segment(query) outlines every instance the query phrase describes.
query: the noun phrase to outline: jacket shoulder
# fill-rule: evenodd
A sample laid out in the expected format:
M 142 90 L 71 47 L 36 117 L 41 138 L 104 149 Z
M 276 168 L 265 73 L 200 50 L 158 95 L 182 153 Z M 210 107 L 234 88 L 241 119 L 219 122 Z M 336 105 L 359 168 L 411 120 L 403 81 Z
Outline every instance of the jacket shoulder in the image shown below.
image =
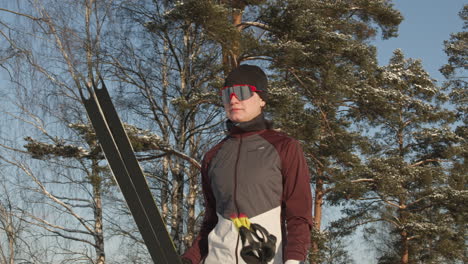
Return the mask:
M 299 143 L 296 139 L 285 133 L 280 131 L 274 130 L 266 130 L 262 135 L 263 138 L 269 142 L 274 146 L 277 148 L 283 148 L 290 145 L 299 145 Z

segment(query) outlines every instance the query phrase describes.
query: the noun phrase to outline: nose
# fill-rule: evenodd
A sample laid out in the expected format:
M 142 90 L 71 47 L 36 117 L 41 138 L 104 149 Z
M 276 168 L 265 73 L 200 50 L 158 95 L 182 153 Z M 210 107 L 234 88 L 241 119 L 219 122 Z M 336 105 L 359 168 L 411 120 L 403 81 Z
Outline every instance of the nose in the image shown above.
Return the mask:
M 230 103 L 232 104 L 240 102 L 240 101 L 237 97 L 235 93 L 231 93 L 230 98 Z

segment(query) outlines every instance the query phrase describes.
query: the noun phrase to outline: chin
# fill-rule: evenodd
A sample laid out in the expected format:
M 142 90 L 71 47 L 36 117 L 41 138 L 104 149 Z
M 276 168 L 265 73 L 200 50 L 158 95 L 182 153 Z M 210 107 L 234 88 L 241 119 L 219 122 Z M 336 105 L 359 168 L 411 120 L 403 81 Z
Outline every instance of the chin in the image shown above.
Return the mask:
M 232 116 L 234 117 L 229 118 L 232 122 L 241 123 L 239 122 L 244 122 L 244 119 L 242 117 L 238 117 Z

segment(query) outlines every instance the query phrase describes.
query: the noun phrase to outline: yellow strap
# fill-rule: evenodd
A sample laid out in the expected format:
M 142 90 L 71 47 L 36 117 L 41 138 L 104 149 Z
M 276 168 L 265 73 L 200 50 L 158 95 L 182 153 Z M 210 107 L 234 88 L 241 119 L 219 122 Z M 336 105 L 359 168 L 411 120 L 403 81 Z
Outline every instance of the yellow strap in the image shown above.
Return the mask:
M 244 215 L 240 215 L 239 217 L 235 216 L 231 216 L 231 219 L 233 223 L 236 227 L 238 229 L 242 226 L 243 226 L 250 230 L 250 225 L 251 225 L 250 221 L 248 217 Z

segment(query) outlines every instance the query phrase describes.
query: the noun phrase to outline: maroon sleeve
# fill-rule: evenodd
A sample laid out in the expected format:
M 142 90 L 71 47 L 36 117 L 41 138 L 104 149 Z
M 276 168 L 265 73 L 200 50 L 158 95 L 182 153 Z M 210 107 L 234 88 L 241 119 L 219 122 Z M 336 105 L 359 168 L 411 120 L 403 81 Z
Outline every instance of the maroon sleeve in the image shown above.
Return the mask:
M 310 233 L 312 226 L 312 196 L 310 182 L 309 170 L 301 147 L 298 141 L 292 139 L 285 144 L 281 151 L 283 182 L 283 216 L 286 223 L 286 243 L 283 255 L 284 260 L 305 260 L 311 245 Z
M 201 173 L 202 179 L 202 190 L 204 195 L 205 205 L 205 212 L 203 221 L 198 235 L 193 242 L 192 246 L 181 256 L 191 260 L 192 264 L 196 264 L 200 263 L 203 258 L 208 254 L 208 234 L 212 231 L 216 224 L 218 220 L 216 212 L 216 204 L 214 196 L 211 187 L 210 181 L 208 175 L 209 160 L 211 160 L 211 156 L 212 150 L 206 154 L 204 159 L 202 163 Z

